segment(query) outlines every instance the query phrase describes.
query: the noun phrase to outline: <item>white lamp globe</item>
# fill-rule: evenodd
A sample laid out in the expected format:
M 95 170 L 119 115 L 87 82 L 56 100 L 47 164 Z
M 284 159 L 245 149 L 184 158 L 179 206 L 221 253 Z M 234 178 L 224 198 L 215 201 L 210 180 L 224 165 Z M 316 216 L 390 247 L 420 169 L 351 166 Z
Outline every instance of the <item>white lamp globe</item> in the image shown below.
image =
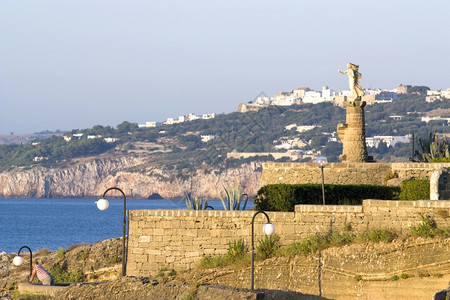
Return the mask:
M 108 210 L 109 205 L 109 201 L 105 199 L 100 199 L 94 203 L 98 204 L 97 205 L 97 208 L 102 211 L 106 210 L 107 208 Z
M 316 159 L 316 163 L 319 168 L 324 168 L 327 164 L 327 158 L 324 156 L 320 156 Z
M 18 266 L 22 265 L 24 260 L 23 259 L 21 256 L 15 256 L 13 260 L 13 264 L 16 266 Z
M 271 235 L 275 232 L 275 227 L 272 223 L 268 223 L 263 226 L 263 231 L 265 234 L 270 236 Z

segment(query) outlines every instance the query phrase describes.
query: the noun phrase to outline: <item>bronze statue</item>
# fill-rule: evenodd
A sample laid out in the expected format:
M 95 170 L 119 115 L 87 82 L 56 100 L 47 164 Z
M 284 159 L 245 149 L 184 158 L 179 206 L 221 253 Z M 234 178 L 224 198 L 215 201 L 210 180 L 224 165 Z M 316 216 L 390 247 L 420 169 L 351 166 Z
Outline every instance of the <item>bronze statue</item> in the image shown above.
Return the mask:
M 339 70 L 337 71 L 342 74 L 347 74 L 349 78 L 349 87 L 352 93 L 353 101 L 358 100 L 362 100 L 360 99 L 364 96 L 364 92 L 362 88 L 359 84 L 361 80 L 362 76 L 358 71 L 359 69 L 359 65 L 351 64 L 353 63 L 348 63 L 347 66 L 347 70 L 343 71 L 343 72 Z

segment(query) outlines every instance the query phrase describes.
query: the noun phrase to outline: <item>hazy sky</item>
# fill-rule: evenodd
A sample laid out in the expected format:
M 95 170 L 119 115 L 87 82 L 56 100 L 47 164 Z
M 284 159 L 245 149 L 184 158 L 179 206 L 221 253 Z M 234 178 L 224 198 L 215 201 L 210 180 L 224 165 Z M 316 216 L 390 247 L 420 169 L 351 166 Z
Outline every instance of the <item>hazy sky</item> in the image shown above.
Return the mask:
M 337 91 L 347 88 L 347 78 L 337 73 L 337 68 L 344 69 L 347 62 L 359 63 L 363 87 L 394 88 L 399 84 L 426 85 L 433 89 L 450 88 L 450 1 L 357 0 L 263 1 L 229 0 L 225 1 L 79 0 L 0 0 L 0 134 L 29 133 L 44 130 L 64 130 L 88 128 L 98 124 L 115 126 L 125 120 L 130 122 L 161 121 L 191 112 L 196 114 L 230 112 L 236 110 L 238 103 L 253 100 L 261 91 L 269 95 L 303 86 L 318 90 L 325 84 Z

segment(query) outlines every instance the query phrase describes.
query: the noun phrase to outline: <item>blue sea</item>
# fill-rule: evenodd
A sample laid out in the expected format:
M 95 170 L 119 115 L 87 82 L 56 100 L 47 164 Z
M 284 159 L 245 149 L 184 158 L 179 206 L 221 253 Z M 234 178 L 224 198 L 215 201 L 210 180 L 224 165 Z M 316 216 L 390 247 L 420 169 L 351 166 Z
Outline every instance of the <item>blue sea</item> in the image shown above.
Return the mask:
M 123 199 L 109 199 L 110 207 L 105 211 L 98 210 L 95 203 L 96 199 L 28 199 L 4 198 L 0 201 L 0 252 L 4 251 L 8 253 L 17 252 L 23 245 L 31 248 L 33 252 L 42 249 L 57 250 L 59 246 L 65 249 L 74 244 L 93 243 L 107 239 L 122 236 L 123 203 Z M 186 209 L 185 200 L 147 200 L 127 199 L 126 205 L 128 210 L 143 209 Z M 208 201 L 208 205 L 216 209 L 224 209 L 220 200 Z M 251 208 L 252 202 L 248 201 L 247 209 Z

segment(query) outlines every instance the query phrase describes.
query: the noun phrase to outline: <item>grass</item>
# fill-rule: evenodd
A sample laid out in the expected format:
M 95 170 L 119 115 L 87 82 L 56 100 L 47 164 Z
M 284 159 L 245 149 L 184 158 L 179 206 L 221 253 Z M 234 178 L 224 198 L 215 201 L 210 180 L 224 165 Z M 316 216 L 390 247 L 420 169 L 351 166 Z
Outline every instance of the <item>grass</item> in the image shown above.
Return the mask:
M 367 229 L 359 233 L 351 233 L 351 225 L 346 223 L 341 231 L 337 231 L 331 230 L 325 234 L 318 233 L 309 235 L 300 241 L 287 246 L 283 248 L 280 247 L 279 236 L 275 235 L 271 237 L 266 236 L 258 241 L 257 248 L 256 259 L 263 260 L 275 256 L 288 256 L 293 257 L 299 255 L 307 256 L 331 247 L 337 247 L 357 243 L 365 243 L 369 242 L 376 243 L 389 243 L 398 237 L 396 233 L 389 229 Z M 200 267 L 207 268 L 214 268 L 224 266 L 233 265 L 237 267 L 249 264 L 250 259 L 248 250 L 242 238 L 229 243 L 228 253 L 224 255 L 204 256 L 200 261 Z M 431 218 L 421 215 L 422 219 L 420 223 L 416 226 L 411 227 L 411 236 L 432 237 L 437 236 L 450 237 L 450 228 L 443 229 L 437 228 L 436 223 Z M 406 274 L 401 274 L 399 278 L 405 279 L 411 277 Z M 420 279 L 426 275 L 420 274 Z M 357 275 L 354 280 L 359 280 Z
M 224 266 L 233 264 L 234 265 L 238 265 L 245 264 L 249 262 L 248 248 L 245 243 L 243 239 L 235 240 L 233 242 L 229 242 L 228 249 L 227 253 L 225 255 L 207 256 L 202 257 L 200 261 L 200 266 L 204 268 L 215 268 L 220 266 Z
M 309 235 L 301 241 L 293 244 L 288 247 L 286 251 L 289 256 L 303 255 L 306 256 L 331 247 L 337 247 L 355 243 L 372 242 L 376 243 L 383 242 L 387 243 L 392 241 L 397 236 L 393 232 L 387 229 L 368 229 L 358 234 L 354 234 L 350 232 L 346 232 L 330 231 L 326 234 L 317 234 Z
M 44 300 L 51 299 L 51 296 L 36 294 L 25 294 L 19 293 L 19 291 L 18 290 L 14 290 L 11 295 L 13 299 L 30 300 Z

